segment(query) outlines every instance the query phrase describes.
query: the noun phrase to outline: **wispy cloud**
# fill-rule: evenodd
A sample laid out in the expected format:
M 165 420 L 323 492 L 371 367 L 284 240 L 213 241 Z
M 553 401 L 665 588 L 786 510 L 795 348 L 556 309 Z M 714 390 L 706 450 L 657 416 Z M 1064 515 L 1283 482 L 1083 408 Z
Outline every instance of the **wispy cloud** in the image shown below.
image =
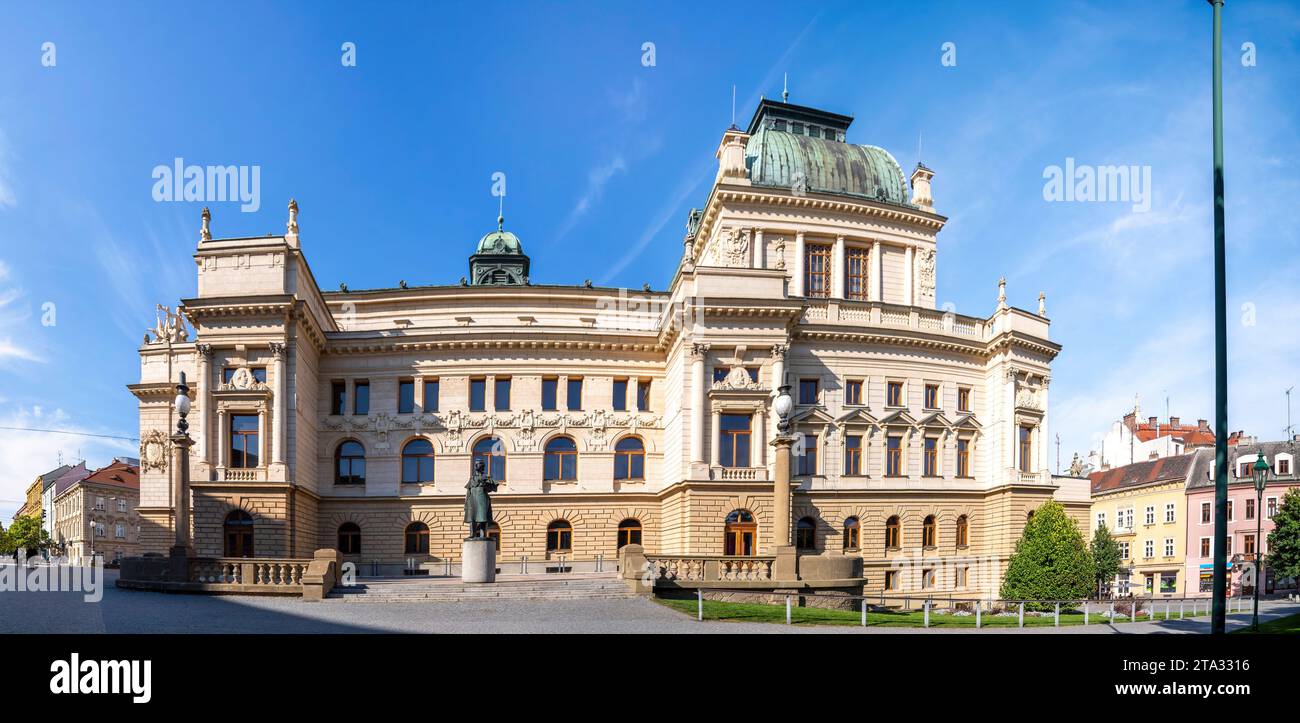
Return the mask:
M 50 412 L 38 406 L 15 409 L 0 417 L 0 458 L 6 459 L 6 473 L 0 476 L 0 516 L 7 520 L 23 503 L 26 488 L 40 475 L 59 465 L 60 456 L 65 464 L 85 460 L 90 468 L 106 465 L 114 456 L 136 456 L 139 447 L 132 441 L 108 439 L 91 436 L 95 431 L 86 429 L 60 408 Z M 57 430 L 53 432 L 21 431 L 29 429 Z
M 42 360 L 32 347 L 12 341 L 15 335 L 22 337 L 20 326 L 30 319 L 30 309 L 24 301 L 24 293 L 22 289 L 11 285 L 12 271 L 4 261 L 0 259 L 0 363 L 13 360 L 35 362 Z

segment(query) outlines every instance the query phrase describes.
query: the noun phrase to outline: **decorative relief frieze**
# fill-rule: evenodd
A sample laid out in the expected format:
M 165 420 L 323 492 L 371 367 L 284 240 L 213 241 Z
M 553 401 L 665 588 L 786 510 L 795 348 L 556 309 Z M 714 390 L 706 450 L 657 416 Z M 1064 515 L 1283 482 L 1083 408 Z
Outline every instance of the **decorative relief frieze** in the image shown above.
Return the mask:
M 171 447 L 171 443 L 166 434 L 160 430 L 153 429 L 143 435 L 140 447 L 140 465 L 143 472 L 155 471 L 164 472 L 167 467 L 167 458 Z

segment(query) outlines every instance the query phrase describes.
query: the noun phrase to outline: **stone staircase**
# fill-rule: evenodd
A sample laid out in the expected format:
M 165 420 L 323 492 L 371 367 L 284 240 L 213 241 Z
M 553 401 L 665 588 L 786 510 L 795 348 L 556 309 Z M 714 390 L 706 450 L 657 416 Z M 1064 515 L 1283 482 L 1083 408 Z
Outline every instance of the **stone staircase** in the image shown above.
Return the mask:
M 356 585 L 348 587 L 339 586 L 327 595 L 327 600 L 353 603 L 396 602 L 452 602 L 505 599 L 524 600 L 560 600 L 630 598 L 636 596 L 617 573 L 575 573 L 499 576 L 494 584 L 464 584 L 457 578 L 360 578 Z

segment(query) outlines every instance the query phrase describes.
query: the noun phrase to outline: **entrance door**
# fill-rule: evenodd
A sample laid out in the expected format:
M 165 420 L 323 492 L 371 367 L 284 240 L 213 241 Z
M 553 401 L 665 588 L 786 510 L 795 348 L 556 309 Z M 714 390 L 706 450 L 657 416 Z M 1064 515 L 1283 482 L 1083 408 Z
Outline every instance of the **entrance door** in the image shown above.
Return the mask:
M 724 554 L 728 556 L 751 556 L 756 555 L 757 541 L 757 526 L 752 514 L 746 510 L 735 510 L 727 517 L 726 522 L 724 545 Z

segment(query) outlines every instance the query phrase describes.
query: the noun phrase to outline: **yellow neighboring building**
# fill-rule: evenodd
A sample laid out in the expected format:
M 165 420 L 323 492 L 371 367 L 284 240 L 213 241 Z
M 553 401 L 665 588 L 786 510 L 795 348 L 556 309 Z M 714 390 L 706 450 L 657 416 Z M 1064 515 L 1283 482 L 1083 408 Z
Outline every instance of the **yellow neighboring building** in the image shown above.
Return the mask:
M 1094 533 L 1104 523 L 1120 546 L 1121 570 L 1114 583 L 1112 592 L 1118 596 L 1161 597 L 1185 595 L 1188 588 L 1185 578 L 1186 496 L 1185 491 L 1187 480 L 1204 469 L 1204 456 L 1194 453 L 1146 461 L 1097 472 L 1090 475 L 1092 499 L 1091 509 Z

